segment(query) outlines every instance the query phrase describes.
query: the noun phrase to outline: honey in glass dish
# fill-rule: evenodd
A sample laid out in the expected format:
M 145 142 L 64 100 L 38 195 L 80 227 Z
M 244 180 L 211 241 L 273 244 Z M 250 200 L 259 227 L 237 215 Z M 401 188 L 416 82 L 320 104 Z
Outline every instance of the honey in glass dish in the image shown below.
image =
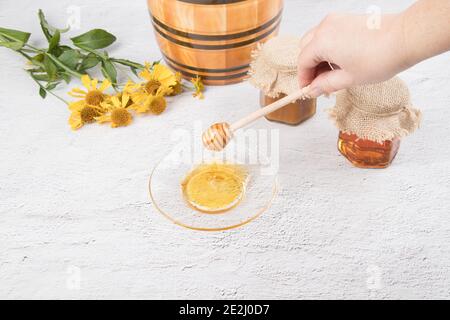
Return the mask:
M 248 174 L 244 167 L 239 165 L 222 163 L 212 163 L 210 164 L 202 164 L 192 170 L 184 179 L 181 184 L 183 195 L 188 204 L 196 210 L 206 213 L 221 213 L 229 210 L 237 206 L 244 197 Z

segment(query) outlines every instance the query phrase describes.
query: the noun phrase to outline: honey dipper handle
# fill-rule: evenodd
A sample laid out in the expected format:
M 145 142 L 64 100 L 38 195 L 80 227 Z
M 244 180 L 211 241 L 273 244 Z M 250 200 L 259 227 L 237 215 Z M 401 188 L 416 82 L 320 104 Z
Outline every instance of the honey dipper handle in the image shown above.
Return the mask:
M 307 97 L 304 90 L 307 88 L 302 88 L 304 89 L 298 91 L 283 98 L 278 100 L 275 102 L 254 112 L 243 118 L 237 121 L 230 126 L 231 131 L 233 132 L 243 127 L 244 127 L 258 119 L 279 109 L 295 101 Z

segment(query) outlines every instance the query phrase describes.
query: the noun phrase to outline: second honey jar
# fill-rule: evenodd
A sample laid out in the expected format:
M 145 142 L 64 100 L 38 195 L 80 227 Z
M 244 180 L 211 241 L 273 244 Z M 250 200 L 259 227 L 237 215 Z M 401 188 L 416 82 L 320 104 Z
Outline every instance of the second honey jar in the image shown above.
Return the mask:
M 339 130 L 338 143 L 338 149 L 343 156 L 347 158 L 354 166 L 362 168 L 386 168 L 392 163 L 399 149 L 401 138 L 411 133 L 419 126 L 421 115 L 420 111 L 412 107 L 410 99 L 410 93 L 405 83 L 398 76 L 387 81 L 380 83 L 356 87 L 341 91 L 337 94 L 336 105 L 330 110 L 330 114 Z
M 282 98 L 299 90 L 297 74 L 297 59 L 300 52 L 300 38 L 291 36 L 283 36 L 274 38 L 258 48 L 254 53 L 250 72 L 251 76 L 249 81 L 260 90 L 260 101 L 261 107 L 267 106 Z M 298 100 L 266 116 L 268 120 L 284 123 L 291 125 L 297 125 L 312 117 L 316 112 L 316 99 L 308 99 L 304 100 Z

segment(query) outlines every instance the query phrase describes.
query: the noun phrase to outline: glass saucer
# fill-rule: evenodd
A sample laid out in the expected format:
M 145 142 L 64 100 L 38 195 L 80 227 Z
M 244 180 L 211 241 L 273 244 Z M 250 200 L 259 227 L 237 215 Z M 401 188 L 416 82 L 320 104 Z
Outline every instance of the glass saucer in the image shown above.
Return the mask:
M 276 173 L 272 173 L 262 170 L 262 166 L 258 164 L 253 164 L 233 163 L 244 167 L 248 175 L 245 186 L 245 192 L 237 205 L 234 206 L 228 210 L 219 212 L 203 212 L 190 206 L 184 196 L 181 184 L 187 175 L 200 164 L 187 163 L 181 158 L 170 154 L 161 161 L 154 168 L 150 178 L 149 185 L 150 196 L 153 204 L 159 212 L 174 223 L 183 227 L 196 230 L 207 231 L 217 231 L 231 229 L 238 227 L 250 222 L 258 217 L 269 208 L 275 197 L 277 192 L 277 178 Z M 201 161 L 202 164 L 216 162 L 213 158 Z

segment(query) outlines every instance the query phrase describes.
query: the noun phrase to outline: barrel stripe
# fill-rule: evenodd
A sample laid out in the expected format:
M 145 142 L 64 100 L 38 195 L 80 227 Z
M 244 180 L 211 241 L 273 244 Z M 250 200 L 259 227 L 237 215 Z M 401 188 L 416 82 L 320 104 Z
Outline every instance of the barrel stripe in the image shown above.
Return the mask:
M 228 68 L 220 69 L 216 69 L 202 68 L 190 66 L 183 64 L 169 57 L 163 53 L 163 55 L 165 59 L 170 61 L 171 63 L 183 68 L 191 70 L 195 72 L 210 73 L 226 73 L 233 72 L 245 69 L 247 69 L 250 67 L 249 64 Z
M 231 40 L 245 37 L 250 36 L 264 30 L 274 24 L 277 20 L 281 19 L 282 11 L 281 9 L 280 12 L 272 19 L 260 26 L 256 28 L 246 31 L 238 33 L 233 34 L 221 35 L 205 35 L 186 32 L 168 26 L 153 16 L 151 16 L 154 23 L 163 29 L 173 34 L 178 36 L 183 37 L 194 40 L 211 41 L 216 41 Z
M 276 23 L 274 27 L 267 32 L 256 37 L 248 40 L 236 43 L 220 45 L 207 45 L 191 43 L 179 40 L 172 37 L 166 34 L 162 31 L 159 28 L 155 23 L 154 28 L 158 34 L 169 41 L 174 43 L 178 45 L 194 49 L 209 50 L 221 50 L 237 48 L 249 45 L 259 41 L 267 37 L 274 32 L 275 32 L 280 24 L 281 20 Z
M 174 70 L 179 72 L 183 75 L 190 78 L 194 78 L 198 76 L 199 76 L 204 80 L 209 80 L 213 81 L 216 80 L 227 80 L 240 78 L 244 77 L 248 75 L 248 71 L 236 74 L 220 76 L 216 76 L 202 75 L 194 74 L 181 69 L 180 69 L 170 62 L 170 61 L 166 60 L 167 65 L 168 65 Z
M 199 76 L 209 85 L 222 85 L 240 82 L 247 78 L 252 51 L 256 48 L 258 43 L 264 42 L 276 35 L 282 19 L 283 0 L 148 0 L 150 18 L 156 38 L 167 66 L 178 72 L 187 79 Z M 183 21 L 187 14 L 193 14 L 195 23 L 191 21 Z
M 218 5 L 229 4 L 246 1 L 247 0 L 177 0 L 180 2 L 190 3 L 192 4 L 211 5 Z

